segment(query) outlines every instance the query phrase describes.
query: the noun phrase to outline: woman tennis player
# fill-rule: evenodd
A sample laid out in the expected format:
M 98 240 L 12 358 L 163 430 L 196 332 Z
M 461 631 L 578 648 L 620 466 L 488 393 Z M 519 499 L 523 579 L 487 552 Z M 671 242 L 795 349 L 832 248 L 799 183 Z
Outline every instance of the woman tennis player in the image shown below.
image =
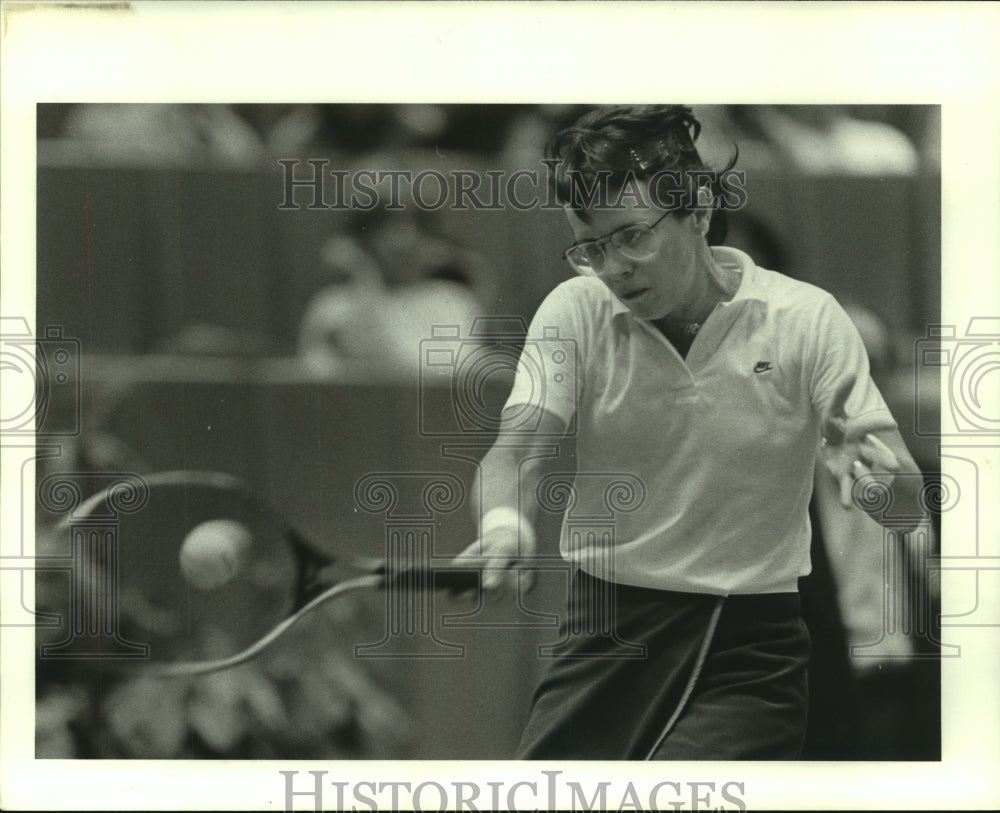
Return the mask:
M 640 483 L 643 499 L 635 510 L 617 515 L 613 540 L 563 531 L 559 551 L 576 568 L 562 624 L 567 641 L 549 665 L 536 691 L 517 756 L 522 759 L 795 759 L 800 756 L 806 721 L 809 637 L 800 615 L 797 580 L 810 571 L 808 509 L 817 454 L 836 475 L 846 508 L 858 478 L 892 490 L 893 506 L 918 506 L 919 476 L 886 405 L 872 382 L 862 341 L 848 317 L 829 293 L 758 266 L 740 250 L 710 246 L 706 238 L 723 184 L 711 181 L 694 143 L 701 126 L 684 106 L 638 106 L 595 109 L 553 139 L 549 157 L 558 161 L 555 184 L 575 239 L 564 256 L 579 275 L 550 292 L 531 322 L 530 337 L 557 335 L 577 349 L 577 375 L 544 367 L 544 382 L 533 380 L 538 366 L 522 364 L 504 412 L 505 427 L 481 465 L 483 510 L 480 537 L 461 557 L 484 565 L 488 589 L 511 583 L 519 563 L 533 555 L 542 460 L 524 452 L 523 410 L 538 409 L 537 444 L 575 427 L 577 464 L 573 511 L 607 514 L 602 478 L 580 474 L 628 475 Z M 640 647 L 643 657 L 626 657 L 620 642 Z M 616 635 L 594 634 L 603 628 L 609 612 Z M 520 416 L 515 439 L 506 445 L 514 415 Z

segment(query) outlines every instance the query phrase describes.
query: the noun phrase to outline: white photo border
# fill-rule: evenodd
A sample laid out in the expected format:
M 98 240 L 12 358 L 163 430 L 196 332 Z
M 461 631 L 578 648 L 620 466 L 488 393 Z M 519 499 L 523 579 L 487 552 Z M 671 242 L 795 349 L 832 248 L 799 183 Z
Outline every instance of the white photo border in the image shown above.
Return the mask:
M 34 315 L 36 102 L 313 102 L 576 102 L 682 100 L 687 103 L 897 103 L 942 105 L 943 323 L 964 326 L 972 316 L 997 316 L 1000 302 L 1000 155 L 999 9 L 990 4 L 854 3 L 155 3 L 68 4 L 3 3 L 1 236 L 3 315 Z M 285 809 L 283 770 L 327 770 L 331 779 L 455 783 L 544 781 L 542 770 L 561 770 L 563 780 L 655 783 L 663 779 L 743 784 L 746 807 L 778 809 L 962 809 L 1000 806 L 1000 760 L 1000 626 L 948 629 L 947 642 L 962 647 L 962 657 L 942 662 L 943 756 L 941 763 L 672 763 L 527 764 L 507 762 L 196 762 L 34 761 L 34 690 L 30 630 L 2 629 L 2 672 L 0 805 L 7 809 Z M 981 573 L 980 610 L 1000 623 L 1000 572 Z M 998 476 L 997 445 L 971 449 L 985 478 Z M 995 546 L 999 537 L 995 507 L 979 516 L 981 539 Z M 18 511 L 3 511 L 3 555 L 17 534 Z M 959 535 L 969 518 L 947 516 L 943 538 Z M 3 471 L 5 508 L 19 508 L 18 497 L 7 492 L 11 472 Z M 312 799 L 296 798 L 295 808 L 312 809 Z

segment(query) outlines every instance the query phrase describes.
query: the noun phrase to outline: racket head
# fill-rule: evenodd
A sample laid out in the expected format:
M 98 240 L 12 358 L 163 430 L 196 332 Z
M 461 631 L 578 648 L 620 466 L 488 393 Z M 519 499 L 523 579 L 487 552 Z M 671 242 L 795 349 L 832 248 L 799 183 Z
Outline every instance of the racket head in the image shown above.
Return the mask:
M 174 471 L 144 476 L 149 498 L 135 513 L 115 513 L 110 506 L 111 490 L 91 496 L 59 524 L 62 529 L 78 538 L 92 520 L 113 516 L 114 548 L 75 542 L 74 572 L 83 566 L 84 575 L 72 573 L 71 609 L 78 609 L 80 602 L 106 600 L 101 624 L 115 627 L 116 635 L 129 643 L 148 646 L 148 657 L 123 660 L 101 657 L 101 662 L 130 667 L 217 659 L 240 651 L 260 638 L 302 605 L 317 568 L 328 561 L 293 531 L 289 523 L 238 478 L 217 472 Z M 225 583 L 209 589 L 199 588 L 186 577 L 181 566 L 181 549 L 189 533 L 203 523 L 218 520 L 236 522 L 250 533 L 237 573 Z M 73 649 L 93 647 L 93 636 L 71 636 L 61 655 L 72 658 Z M 115 585 L 107 587 L 112 573 Z M 74 623 L 63 623 L 64 632 Z

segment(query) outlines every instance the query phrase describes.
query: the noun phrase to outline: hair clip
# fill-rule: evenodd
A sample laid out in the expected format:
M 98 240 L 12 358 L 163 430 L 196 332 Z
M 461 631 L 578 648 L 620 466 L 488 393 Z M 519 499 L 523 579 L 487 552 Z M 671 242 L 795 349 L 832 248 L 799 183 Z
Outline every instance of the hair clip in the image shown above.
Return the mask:
M 634 148 L 630 148 L 629 151 L 630 156 L 634 164 L 638 166 L 643 171 L 647 170 L 649 165 L 645 162 L 640 159 Z

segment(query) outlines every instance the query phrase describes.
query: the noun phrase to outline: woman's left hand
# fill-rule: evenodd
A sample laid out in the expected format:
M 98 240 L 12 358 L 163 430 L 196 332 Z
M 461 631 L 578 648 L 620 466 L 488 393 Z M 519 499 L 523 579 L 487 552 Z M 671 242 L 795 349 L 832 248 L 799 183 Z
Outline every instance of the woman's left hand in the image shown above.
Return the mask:
M 845 410 L 846 402 L 855 384 L 853 377 L 839 386 L 823 419 L 821 427 L 822 444 L 820 454 L 824 463 L 838 481 L 841 505 L 846 509 L 851 507 L 854 481 L 867 474 L 876 473 L 890 474 L 899 471 L 901 467 L 898 459 L 891 449 L 873 433 L 895 429 L 895 423 L 883 414 L 872 414 L 849 418 Z

